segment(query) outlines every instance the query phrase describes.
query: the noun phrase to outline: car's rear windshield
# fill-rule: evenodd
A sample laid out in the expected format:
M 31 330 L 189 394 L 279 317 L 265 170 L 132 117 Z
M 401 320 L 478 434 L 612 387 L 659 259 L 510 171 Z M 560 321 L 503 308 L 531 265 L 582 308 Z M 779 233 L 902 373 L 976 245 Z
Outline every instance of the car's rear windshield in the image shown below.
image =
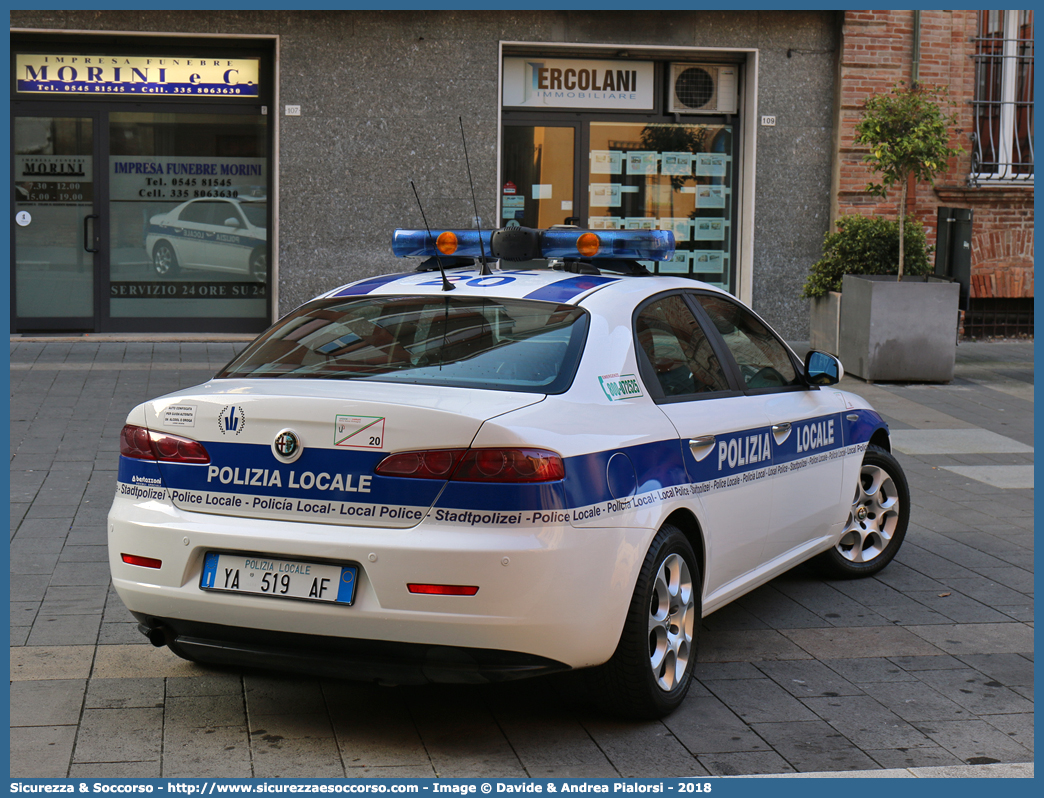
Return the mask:
M 587 313 L 575 306 L 520 299 L 492 299 L 445 296 L 370 296 L 317 300 L 303 306 L 276 323 L 219 374 L 217 378 L 263 378 L 352 379 L 556 394 L 565 391 L 572 382 L 587 333 Z

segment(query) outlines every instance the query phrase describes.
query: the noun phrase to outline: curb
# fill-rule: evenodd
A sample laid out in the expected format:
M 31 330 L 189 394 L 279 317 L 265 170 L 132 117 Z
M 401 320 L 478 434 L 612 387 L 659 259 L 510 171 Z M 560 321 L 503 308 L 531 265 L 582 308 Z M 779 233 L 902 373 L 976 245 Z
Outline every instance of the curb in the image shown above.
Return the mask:
M 727 778 L 1034 778 L 1034 762 L 1025 763 L 1003 763 L 976 765 L 965 765 L 873 770 L 797 773 L 767 774 L 748 776 L 736 776 Z

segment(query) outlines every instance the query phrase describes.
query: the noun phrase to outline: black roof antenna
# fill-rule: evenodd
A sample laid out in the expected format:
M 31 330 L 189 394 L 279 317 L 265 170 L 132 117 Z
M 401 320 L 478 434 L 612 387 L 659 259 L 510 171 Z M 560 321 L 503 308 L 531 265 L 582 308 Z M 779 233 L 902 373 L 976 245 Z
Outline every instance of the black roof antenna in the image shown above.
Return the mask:
M 462 121 L 462 117 L 458 116 L 462 136 L 462 140 L 470 186 L 473 200 L 473 205 L 475 213 L 475 220 L 479 233 L 481 272 L 481 276 L 488 276 L 492 274 L 487 261 L 484 250 L 484 244 L 481 234 L 481 222 L 477 207 L 477 202 L 475 198 L 474 186 L 470 170 L 470 165 L 467 153 L 466 142 Z
M 432 244 L 437 264 L 438 264 L 443 283 L 442 291 L 447 291 L 454 290 L 454 286 L 448 281 L 441 259 L 439 257 L 437 246 L 433 238 L 425 216 L 421 202 L 413 181 L 411 178 L 409 181 L 417 200 L 418 204 L 428 237 Z

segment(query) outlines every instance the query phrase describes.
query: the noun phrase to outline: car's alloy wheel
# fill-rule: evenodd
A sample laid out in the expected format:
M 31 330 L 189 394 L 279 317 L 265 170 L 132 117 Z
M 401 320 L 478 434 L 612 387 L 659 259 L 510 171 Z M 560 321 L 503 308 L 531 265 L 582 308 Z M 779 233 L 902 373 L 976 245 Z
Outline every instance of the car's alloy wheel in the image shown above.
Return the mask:
M 909 491 L 904 472 L 895 457 L 887 451 L 876 446 L 869 446 L 865 454 L 849 515 L 842 534 L 833 549 L 823 554 L 820 561 L 836 577 L 868 576 L 881 570 L 895 555 L 904 539 L 909 517 Z
M 652 719 L 666 716 L 680 705 L 690 686 L 702 609 L 700 572 L 692 548 L 684 534 L 672 524 L 662 526 L 652 542 L 640 572 L 618 646 L 609 662 L 592 672 L 591 680 L 615 713 L 634 718 Z
M 156 273 L 161 276 L 172 276 L 178 273 L 179 266 L 176 254 L 170 244 L 166 242 L 159 242 L 153 250 L 153 263 Z
M 670 554 L 660 565 L 654 580 L 648 621 L 649 639 L 649 663 L 658 687 L 668 692 L 674 689 L 684 678 L 692 651 L 695 628 L 693 590 L 693 585 L 689 569 L 684 559 L 678 554 Z
M 254 253 L 251 257 L 249 265 L 251 277 L 257 282 L 264 283 L 267 281 L 267 257 L 265 251 Z

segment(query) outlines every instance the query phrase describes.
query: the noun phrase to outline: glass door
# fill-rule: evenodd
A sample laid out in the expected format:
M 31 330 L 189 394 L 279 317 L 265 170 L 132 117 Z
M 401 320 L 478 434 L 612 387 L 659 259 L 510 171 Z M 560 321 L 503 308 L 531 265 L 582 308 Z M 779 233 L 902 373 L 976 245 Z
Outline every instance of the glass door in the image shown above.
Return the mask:
M 574 192 L 577 179 L 575 165 L 576 128 L 572 126 L 524 125 L 507 125 L 503 128 L 501 222 L 505 226 L 522 226 L 543 229 L 556 224 L 563 224 L 577 213 L 574 209 Z
M 87 114 L 71 116 L 16 115 L 13 119 L 13 309 L 15 329 L 95 330 L 97 267 L 101 257 L 103 228 L 96 204 L 96 116 Z

